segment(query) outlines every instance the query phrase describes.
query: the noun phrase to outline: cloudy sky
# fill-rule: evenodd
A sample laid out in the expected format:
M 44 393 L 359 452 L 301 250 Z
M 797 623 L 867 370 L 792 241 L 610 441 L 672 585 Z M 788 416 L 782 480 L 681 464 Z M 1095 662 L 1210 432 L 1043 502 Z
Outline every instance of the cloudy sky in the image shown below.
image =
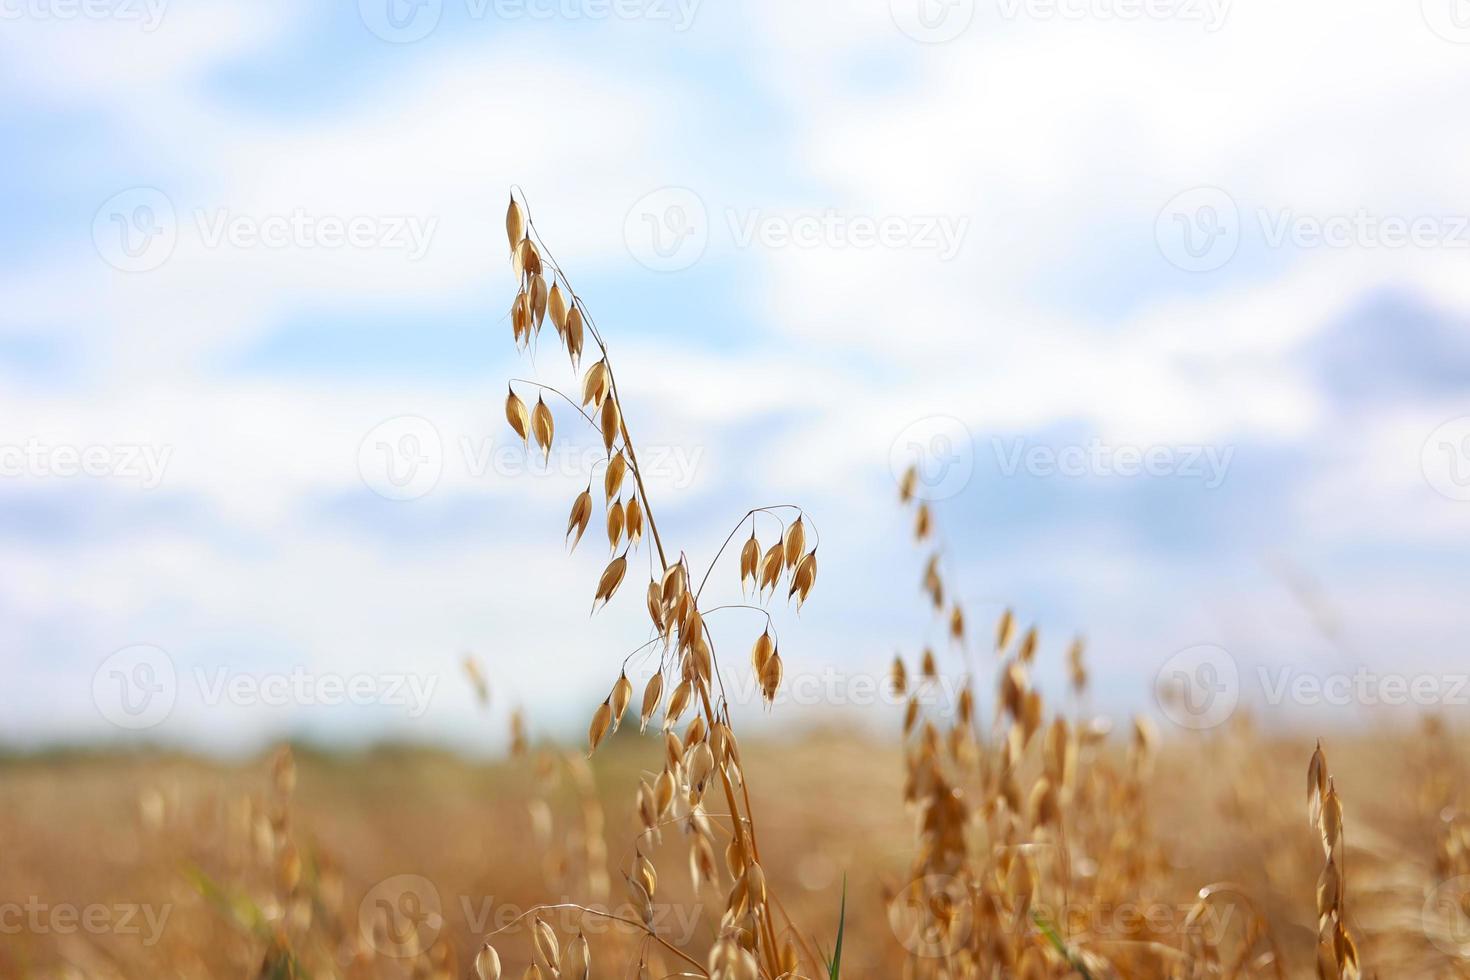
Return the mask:
M 1385 674 L 1428 683 L 1441 706 L 1461 704 L 1470 520 L 1470 13 L 1461 0 L 841 0 L 723 4 L 697 0 L 0 0 L 0 128 L 8 179 L 0 183 L 0 609 L 8 654 L 0 740 L 30 744 L 126 735 L 232 749 L 288 732 L 350 741 L 400 735 L 493 749 L 518 702 L 537 731 L 579 730 L 647 629 L 635 587 L 594 618 L 586 614 L 606 549 L 594 533 L 568 558 L 560 536 L 597 442 L 564 410 L 550 463 L 527 459 L 502 417 L 507 378 L 576 384 L 550 343 L 530 359 L 512 345 L 503 216 L 513 186 L 608 339 L 664 538 L 702 569 L 741 514 L 755 504 L 800 503 L 822 536 L 820 583 L 801 616 L 774 603 L 787 670 L 807 684 L 763 724 L 857 717 L 890 726 L 895 710 L 860 682 L 938 634 L 921 603 L 909 515 L 898 509 L 893 469 L 918 458 L 972 623 L 988 625 L 1006 604 L 1042 630 L 1041 683 L 1057 690 L 1066 642 L 1086 633 L 1099 707 L 1156 713 L 1155 678 L 1178 673 L 1285 725 L 1373 721 Z M 760 618 L 734 610 L 716 629 L 734 675 Z M 1283 683 L 1365 676 L 1373 695 L 1281 694 Z M 486 663 L 492 714 L 480 715 L 457 664 L 467 651 Z M 713 573 L 720 602 L 742 601 L 729 560 Z

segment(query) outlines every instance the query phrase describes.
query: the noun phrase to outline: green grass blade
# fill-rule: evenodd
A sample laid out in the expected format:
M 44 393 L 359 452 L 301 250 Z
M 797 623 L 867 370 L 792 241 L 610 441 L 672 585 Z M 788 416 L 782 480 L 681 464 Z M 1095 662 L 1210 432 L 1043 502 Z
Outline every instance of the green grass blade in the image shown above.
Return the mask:
M 827 964 L 828 974 L 828 980 L 839 980 L 845 927 L 845 913 L 847 882 L 845 873 L 844 878 L 839 917 L 839 923 L 833 955 Z
M 1094 980 L 1081 958 L 1072 953 L 1065 943 L 1054 925 L 1044 918 L 1040 913 L 1033 910 L 1032 917 L 1034 922 L 1054 947 L 1080 975 L 1085 980 Z

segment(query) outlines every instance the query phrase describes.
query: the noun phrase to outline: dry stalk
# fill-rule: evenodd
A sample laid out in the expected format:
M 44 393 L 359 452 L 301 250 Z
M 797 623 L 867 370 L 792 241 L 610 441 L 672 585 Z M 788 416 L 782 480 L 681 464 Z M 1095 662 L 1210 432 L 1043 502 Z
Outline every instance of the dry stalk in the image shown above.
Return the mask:
M 696 886 L 720 886 L 723 877 L 713 847 L 713 816 L 704 806 L 706 792 L 717 785 L 731 836 L 724 863 L 729 880 L 720 930 L 701 975 L 735 980 L 789 976 L 799 968 L 789 944 L 778 944 L 774 910 L 780 907 L 769 889 L 720 667 L 705 615 L 730 607 L 700 608 L 699 598 L 714 566 L 748 519 L 752 531 L 741 552 L 740 579 L 766 601 L 785 583 L 788 599 L 800 604 L 808 598 L 817 576 L 816 544 L 807 545 L 808 519 L 791 504 L 754 508 L 741 517 L 695 590 L 689 561 L 682 553 L 671 560 L 652 506 L 607 345 L 583 301 L 540 240 L 522 202 L 512 196 L 506 218 L 511 264 L 519 287 L 509 315 L 515 342 L 525 350 L 536 345 L 548 320 L 580 379 L 580 400 L 539 382 L 513 378 L 505 406 L 507 420 L 522 441 L 548 455 L 555 437 L 555 418 L 544 396 L 560 398 L 600 435 L 606 454 L 601 483 L 607 540 L 613 554 L 595 586 L 593 610 L 611 601 L 627 577 L 629 555 L 640 543 L 646 526 L 659 564 L 646 589 L 646 606 L 656 637 L 627 656 L 607 698 L 594 710 L 588 729 L 589 753 L 618 728 L 634 699 L 635 687 L 627 672 L 636 657 L 660 654 L 639 698 L 639 726 L 645 729 L 663 707 L 664 763 L 656 778 L 642 780 L 636 795 L 636 814 L 645 832 L 654 831 L 670 818 L 679 818 L 690 839 L 690 863 Z M 752 651 L 752 669 L 765 701 L 774 701 L 785 669 L 769 614 Z M 635 858 L 622 875 L 650 936 L 657 873 L 647 856 L 635 848 Z M 572 502 L 565 535 L 575 548 L 594 516 L 592 482 Z M 757 536 L 758 517 L 780 526 L 775 541 L 763 551 Z M 589 336 L 597 359 L 582 372 L 581 361 Z M 674 728 L 691 706 L 696 714 L 681 737 Z M 516 386 L 536 391 L 534 407 L 516 392 Z

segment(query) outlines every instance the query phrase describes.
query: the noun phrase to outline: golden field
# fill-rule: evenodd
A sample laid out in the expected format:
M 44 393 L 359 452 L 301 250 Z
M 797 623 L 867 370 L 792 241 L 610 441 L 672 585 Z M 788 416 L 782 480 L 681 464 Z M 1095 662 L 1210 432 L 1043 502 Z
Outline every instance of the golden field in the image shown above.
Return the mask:
M 557 849 L 575 850 L 586 806 L 569 775 L 537 776 L 544 751 L 481 765 L 439 751 L 385 748 L 352 756 L 296 751 L 296 784 L 287 804 L 277 809 L 271 758 L 226 765 L 171 754 L 64 755 L 11 759 L 0 769 L 5 805 L 0 811 L 0 893 L 9 905 L 0 952 L 0 976 L 20 978 L 256 977 L 262 975 L 278 931 L 299 954 L 302 976 L 466 977 L 488 926 L 541 903 L 590 903 L 587 869 L 552 858 Z M 1201 886 L 1230 881 L 1254 904 L 1280 951 L 1282 976 L 1315 976 L 1316 898 L 1322 851 L 1306 812 L 1307 741 L 1263 740 L 1238 727 L 1225 734 L 1164 741 L 1146 784 L 1144 831 L 1163 859 L 1135 903 L 1056 914 L 1070 945 L 1120 963 L 1154 961 L 1127 948 L 1186 947 L 1187 915 Z M 843 976 L 898 977 L 942 968 L 944 957 L 913 956 L 912 922 L 891 901 L 910 879 L 915 811 L 902 803 L 904 761 L 892 743 L 836 732 L 808 734 L 791 743 L 750 742 L 743 752 L 772 892 L 817 943 L 832 945 L 845 876 L 847 899 Z M 1327 745 L 1345 812 L 1348 916 L 1367 976 L 1453 978 L 1470 972 L 1455 956 L 1467 919 L 1445 903 L 1463 898 L 1465 888 L 1436 889 L 1454 876 L 1444 860 L 1446 798 L 1456 791 L 1448 736 L 1418 733 L 1334 739 Z M 630 911 L 617 869 L 637 828 L 626 786 L 661 756 L 657 738 L 629 735 L 612 739 L 589 770 L 604 820 L 612 888 L 597 907 Z M 660 869 L 658 929 L 702 959 L 719 927 L 718 902 L 694 904 L 680 832 L 672 828 L 649 853 Z M 441 918 L 421 926 L 422 951 L 412 955 L 372 931 L 374 888 L 405 874 L 431 882 Z M 546 917 L 564 933 L 586 930 L 596 976 L 633 976 L 640 931 L 567 912 Z M 303 866 L 295 893 L 309 895 L 309 911 L 293 908 L 274 865 L 278 837 L 291 840 Z M 496 938 L 506 976 L 520 976 L 533 959 L 525 922 Z M 1229 950 L 1253 912 L 1228 896 L 1202 928 L 1228 930 L 1221 947 Z M 537 840 L 538 799 L 552 816 L 552 849 Z M 1239 975 L 1277 976 L 1274 963 Z M 1074 852 L 1071 864 L 1086 869 L 1089 855 Z M 207 895 L 200 873 L 224 894 Z M 97 929 L 81 925 L 90 907 Z M 1060 895 L 1037 898 L 1060 909 Z
M 821 530 L 800 504 L 760 504 L 743 513 L 706 566 L 661 536 L 608 343 L 516 197 L 505 214 L 510 264 L 517 286 L 507 326 L 541 380 L 509 378 L 503 414 L 528 452 L 548 455 L 569 426 L 591 429 L 605 452 L 585 489 L 569 500 L 564 544 L 607 550 L 599 577 L 569 608 L 631 602 L 648 614 L 644 643 L 606 665 L 607 696 L 586 708 L 585 742 L 530 745 L 521 708 L 511 711 L 509 757 L 480 764 L 438 749 L 392 747 L 347 754 L 288 747 L 237 765 L 152 753 L 49 754 L 4 762 L 0 816 L 0 979 L 241 978 L 252 980 L 486 980 L 902 978 L 906 980 L 1205 980 L 1470 976 L 1470 832 L 1459 730 L 1428 714 L 1392 731 L 1361 728 L 1316 739 L 1258 732 L 1211 661 L 1172 658 L 1153 693 L 1172 726 L 1090 714 L 1093 664 L 1080 637 L 1065 650 L 1065 690 L 1042 689 L 1040 633 L 1005 610 L 993 626 L 970 621 L 919 463 L 894 476 L 924 567 L 918 583 L 936 641 L 875 677 L 895 704 L 855 730 L 799 730 L 776 717 L 750 727 L 732 707 L 757 699 L 775 711 L 804 670 L 771 606 L 798 610 L 820 588 Z M 736 653 L 704 616 L 733 608 L 760 616 Z M 465 657 L 467 679 L 485 705 L 490 684 L 477 659 Z M 1216 693 L 1228 694 L 1230 710 L 1213 717 Z

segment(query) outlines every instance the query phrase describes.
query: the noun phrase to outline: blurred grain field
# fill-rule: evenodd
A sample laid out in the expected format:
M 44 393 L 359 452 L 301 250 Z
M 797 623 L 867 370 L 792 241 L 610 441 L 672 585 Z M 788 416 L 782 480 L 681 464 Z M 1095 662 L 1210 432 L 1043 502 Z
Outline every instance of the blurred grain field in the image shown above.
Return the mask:
M 934 619 L 919 656 L 896 655 L 885 683 L 903 708 L 858 730 L 805 731 L 773 720 L 737 737 L 725 681 L 740 676 L 769 708 L 790 683 L 772 599 L 799 610 L 818 587 L 820 529 L 799 504 L 760 504 L 742 514 L 704 570 L 662 537 L 639 465 L 607 343 L 515 196 L 506 211 L 508 257 L 518 286 L 508 320 L 514 344 L 528 355 L 544 340 L 566 351 L 580 399 L 542 381 L 509 380 L 505 420 L 529 450 L 550 456 L 559 424 L 586 424 L 601 437 L 607 464 L 569 504 L 566 543 L 574 548 L 597 516 L 610 555 L 590 595 L 592 611 L 632 592 L 649 615 L 650 639 L 607 667 L 608 696 L 589 708 L 585 743 L 530 746 L 521 707 L 510 710 L 510 757 L 475 763 L 446 751 L 396 746 L 342 755 L 291 745 L 233 764 L 169 754 L 54 753 L 0 761 L 0 980 L 111 980 L 237 977 L 247 980 L 588 980 L 599 977 L 801 980 L 878 977 L 908 980 L 1342 980 L 1470 976 L 1470 834 L 1464 740 L 1452 720 L 1427 715 L 1393 731 L 1364 726 L 1320 739 L 1257 732 L 1247 711 L 1210 712 L 1222 684 L 1212 664 L 1179 661 L 1156 678 L 1155 701 L 1172 726 L 1091 715 L 1091 665 L 1081 636 L 1065 648 L 1066 689 L 1043 692 L 1034 674 L 1043 641 L 1007 607 L 992 629 L 970 622 L 917 462 L 898 481 L 924 563 L 918 590 Z M 739 608 L 765 617 L 750 640 L 749 674 L 737 654 L 719 662 L 705 614 Z M 745 602 L 700 600 L 718 565 Z M 482 705 L 489 706 L 487 675 L 472 655 L 464 667 Z
M 262 977 L 276 930 L 314 935 L 314 976 L 466 976 L 486 931 L 535 905 L 597 901 L 595 875 L 576 861 L 587 805 L 556 752 L 534 749 L 523 757 L 478 764 L 439 750 L 388 747 L 348 755 L 297 748 L 290 806 L 272 813 L 272 761 L 267 756 L 226 764 L 169 753 L 77 753 L 8 758 L 0 767 L 0 976 L 7 978 Z M 1322 850 L 1305 814 L 1304 765 L 1313 745 L 1300 739 L 1262 739 L 1237 725 L 1230 733 L 1165 742 L 1148 779 L 1143 821 L 1131 828 L 1157 848 L 1163 864 L 1136 908 L 1056 910 L 1058 925 L 1079 948 L 1172 940 L 1204 884 L 1228 882 L 1251 908 L 1226 898 L 1215 916 L 1227 932 L 1258 911 L 1279 943 L 1283 976 L 1314 977 L 1315 895 Z M 750 741 L 743 749 L 772 888 L 817 944 L 831 946 L 846 879 L 845 977 L 895 977 L 915 974 L 914 938 L 893 905 L 911 875 L 912 808 L 902 805 L 903 758 L 893 745 L 852 733 L 829 731 L 782 743 Z M 1446 796 L 1464 776 L 1461 745 L 1447 736 L 1406 733 L 1339 739 L 1332 744 L 1333 774 L 1346 805 L 1350 917 L 1369 976 L 1454 978 L 1470 971 L 1454 943 L 1466 940 L 1462 889 L 1444 892 Z M 608 848 L 601 908 L 629 911 L 617 871 L 638 828 L 626 788 L 660 758 L 656 738 L 629 735 L 612 739 L 588 768 Z M 707 950 L 719 924 L 707 904 L 695 901 L 677 829 L 649 851 L 660 870 L 658 930 L 683 948 Z M 646 941 L 639 932 L 563 910 L 558 929 L 586 931 L 603 976 L 627 976 L 627 956 Z M 412 955 L 377 934 L 384 884 L 407 880 L 429 920 L 419 926 Z M 278 871 L 259 858 L 272 845 L 261 834 L 289 837 L 312 884 L 310 908 L 280 907 Z M 507 976 L 519 976 L 531 961 L 531 940 L 516 926 L 497 938 Z M 385 907 L 404 912 L 401 887 Z M 1086 854 L 1071 859 L 1085 874 Z

